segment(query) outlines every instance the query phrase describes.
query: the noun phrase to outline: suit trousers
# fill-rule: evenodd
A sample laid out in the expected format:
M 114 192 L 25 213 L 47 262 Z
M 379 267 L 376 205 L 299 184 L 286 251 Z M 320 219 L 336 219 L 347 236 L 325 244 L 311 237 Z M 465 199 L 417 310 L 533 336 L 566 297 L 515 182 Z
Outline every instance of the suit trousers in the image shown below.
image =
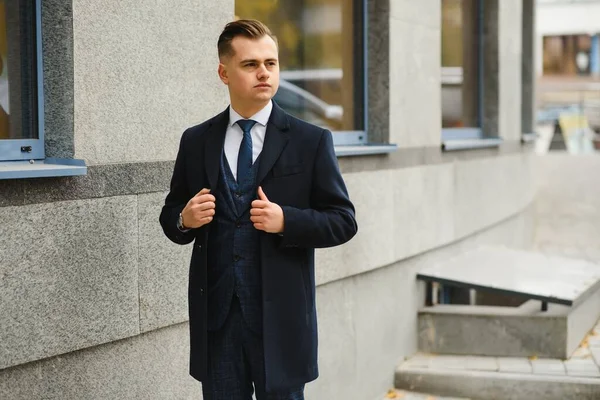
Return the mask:
M 204 400 L 251 400 L 255 391 L 257 400 L 304 400 L 304 385 L 282 392 L 265 392 L 265 377 L 264 356 L 262 336 L 249 329 L 243 317 L 238 297 L 234 296 L 227 319 L 224 324 L 218 331 L 208 331 L 208 376 L 202 383 L 203 396 Z

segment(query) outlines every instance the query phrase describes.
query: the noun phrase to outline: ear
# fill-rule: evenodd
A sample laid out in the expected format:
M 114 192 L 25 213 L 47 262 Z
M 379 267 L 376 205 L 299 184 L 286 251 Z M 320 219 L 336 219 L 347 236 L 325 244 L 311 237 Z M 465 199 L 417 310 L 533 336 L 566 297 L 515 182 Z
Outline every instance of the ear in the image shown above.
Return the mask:
M 219 63 L 218 69 L 218 73 L 219 77 L 223 83 L 227 85 L 228 83 L 228 76 L 226 67 L 223 63 Z

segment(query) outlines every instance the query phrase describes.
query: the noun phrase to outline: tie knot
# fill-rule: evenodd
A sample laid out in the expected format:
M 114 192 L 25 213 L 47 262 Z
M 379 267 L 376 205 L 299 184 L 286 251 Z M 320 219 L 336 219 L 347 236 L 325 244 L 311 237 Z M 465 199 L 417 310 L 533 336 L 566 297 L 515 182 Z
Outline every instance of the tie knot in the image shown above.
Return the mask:
M 245 134 L 250 133 L 250 132 L 252 128 L 257 122 L 257 121 L 249 119 L 242 119 L 237 121 L 237 123 Z

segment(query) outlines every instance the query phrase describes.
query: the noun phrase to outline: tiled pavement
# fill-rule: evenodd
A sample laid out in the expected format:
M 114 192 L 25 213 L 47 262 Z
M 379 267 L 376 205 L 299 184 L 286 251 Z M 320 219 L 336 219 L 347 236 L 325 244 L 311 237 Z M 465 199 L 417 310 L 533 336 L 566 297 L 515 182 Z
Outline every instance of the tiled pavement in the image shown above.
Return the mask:
M 514 373 L 552 376 L 598 378 L 600 383 L 600 320 L 595 327 L 574 353 L 568 360 L 509 357 L 484 357 L 418 354 L 404 362 L 403 367 L 409 367 L 426 368 L 434 370 L 445 370 L 449 369 L 471 371 L 484 371 L 504 373 Z

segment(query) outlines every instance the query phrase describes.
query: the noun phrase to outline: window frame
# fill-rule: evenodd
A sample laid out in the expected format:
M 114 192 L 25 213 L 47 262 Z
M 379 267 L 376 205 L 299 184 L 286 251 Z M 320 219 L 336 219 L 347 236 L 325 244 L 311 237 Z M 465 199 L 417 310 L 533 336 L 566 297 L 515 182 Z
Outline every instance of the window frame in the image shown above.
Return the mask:
M 453 150 L 459 150 L 475 148 L 496 147 L 502 143 L 502 139 L 496 136 L 491 136 L 486 134 L 483 128 L 485 87 L 484 82 L 484 75 L 485 71 L 484 58 L 485 45 L 483 40 L 484 36 L 484 14 L 485 0 L 476 0 L 477 14 L 477 61 L 477 126 L 473 127 L 449 128 L 441 128 L 442 150 L 448 151 Z M 463 84 L 463 67 L 445 67 L 441 66 L 441 88 L 444 83 L 444 75 L 450 75 L 448 71 L 460 69 L 460 78 L 455 83 Z
M 0 162 L 11 161 L 36 160 L 43 160 L 45 157 L 44 134 L 44 91 L 43 68 L 42 45 L 42 29 L 41 6 L 41 0 L 35 0 L 34 22 L 35 36 L 34 43 L 18 43 L 21 48 L 31 45 L 35 46 L 33 51 L 35 70 L 35 76 L 32 82 L 27 83 L 32 89 L 36 96 L 35 102 L 37 110 L 32 114 L 36 116 L 37 120 L 34 125 L 37 127 L 37 138 L 33 139 L 29 138 L 15 139 L 0 139 Z M 30 152 L 22 151 L 22 147 L 32 147 Z M 23 82 L 17 82 L 18 86 L 22 86 Z
M 361 57 L 354 57 L 355 63 L 353 71 L 359 71 L 362 75 L 362 79 L 354 79 L 355 83 L 362 83 L 363 130 L 339 131 L 332 131 L 333 141 L 335 146 L 346 146 L 365 145 L 369 143 L 368 136 L 368 41 L 368 7 L 367 0 L 353 0 L 352 3 L 354 8 L 353 12 L 354 24 L 360 23 L 360 34 L 356 36 L 360 38 L 361 42 L 360 46 L 354 46 L 356 50 L 360 47 L 361 53 Z

